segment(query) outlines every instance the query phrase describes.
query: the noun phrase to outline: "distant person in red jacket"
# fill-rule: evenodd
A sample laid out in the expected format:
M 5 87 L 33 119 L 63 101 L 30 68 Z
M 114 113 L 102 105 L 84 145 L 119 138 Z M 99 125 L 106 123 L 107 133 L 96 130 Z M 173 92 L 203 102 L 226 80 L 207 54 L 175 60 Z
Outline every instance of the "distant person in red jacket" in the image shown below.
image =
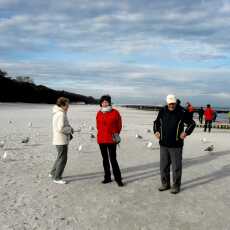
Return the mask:
M 211 132 L 213 118 L 214 114 L 214 110 L 212 109 L 210 104 L 207 104 L 207 106 L 204 112 L 205 119 L 204 132 L 206 132 L 208 126 L 208 131 Z
M 97 128 L 98 133 L 97 134 L 97 141 L 99 145 L 101 152 L 103 160 L 104 174 L 104 179 L 101 183 L 106 184 L 112 182 L 111 178 L 110 165 L 109 160 L 111 163 L 115 180 L 120 187 L 124 185 L 122 181 L 120 169 L 116 157 L 116 149 L 117 145 L 120 141 L 119 135 L 121 131 L 122 127 L 122 122 L 121 117 L 118 111 L 111 106 L 111 97 L 108 95 L 103 95 L 100 99 L 100 109 L 97 114 L 96 118 Z
M 189 102 L 187 102 L 187 108 L 186 109 L 188 113 L 189 118 L 192 119 L 193 119 L 194 109 L 191 103 Z

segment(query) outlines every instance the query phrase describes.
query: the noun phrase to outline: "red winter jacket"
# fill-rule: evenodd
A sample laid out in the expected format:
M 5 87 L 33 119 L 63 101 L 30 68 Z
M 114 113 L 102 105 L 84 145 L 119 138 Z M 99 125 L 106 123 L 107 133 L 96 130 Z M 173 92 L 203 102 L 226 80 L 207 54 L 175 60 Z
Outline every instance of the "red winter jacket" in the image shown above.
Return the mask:
M 97 138 L 98 144 L 102 144 L 104 143 L 109 144 L 114 143 L 113 138 L 113 134 L 116 133 L 120 133 L 122 126 L 122 122 L 121 117 L 119 113 L 116 109 L 112 109 L 110 112 L 106 112 L 104 113 L 100 111 L 97 113 L 96 120 L 98 133 L 97 134 Z
M 211 108 L 206 108 L 204 112 L 205 120 L 208 121 L 212 121 L 213 120 L 214 110 Z

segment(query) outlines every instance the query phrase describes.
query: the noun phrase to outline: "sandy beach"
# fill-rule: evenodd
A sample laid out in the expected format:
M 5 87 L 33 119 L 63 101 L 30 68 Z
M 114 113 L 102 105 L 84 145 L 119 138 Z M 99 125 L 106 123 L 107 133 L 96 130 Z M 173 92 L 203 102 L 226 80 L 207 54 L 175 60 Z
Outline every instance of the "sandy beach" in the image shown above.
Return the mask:
M 202 129 L 196 128 L 193 134 L 186 139 L 184 148 L 183 161 L 183 171 L 181 193 L 174 195 L 167 191 L 158 193 L 158 188 L 160 184 L 159 165 L 159 148 L 158 141 L 153 137 L 152 124 L 156 113 L 149 111 L 143 111 L 118 107 L 123 119 L 122 142 L 118 151 L 118 159 L 126 186 L 121 188 L 114 182 L 106 185 L 100 184 L 103 177 L 103 172 L 101 156 L 96 140 L 90 137 L 90 133 L 96 135 L 95 124 L 95 118 L 98 107 L 90 105 L 71 105 L 68 115 L 70 122 L 76 131 L 80 127 L 82 132 L 76 132 L 69 148 L 68 161 L 63 177 L 68 181 L 67 185 L 54 184 L 48 175 L 56 156 L 55 147 L 51 145 L 52 141 L 51 125 L 52 115 L 52 105 L 8 104 L 0 104 L 0 141 L 6 142 L 0 150 L 0 170 L 1 174 L 0 187 L 0 230 L 7 230 L 57 230 L 61 229 L 70 230 L 155 230 L 207 230 L 230 230 L 229 214 L 230 205 L 230 130 L 213 129 L 211 133 L 204 133 Z M 208 152 L 203 150 L 210 145 L 214 145 L 214 151 Z M 22 143 L 22 138 L 29 137 L 29 143 Z M 148 142 L 152 142 L 152 148 L 147 148 Z M 143 139 L 137 139 L 136 134 L 142 135 Z M 78 150 L 82 144 L 82 151 Z

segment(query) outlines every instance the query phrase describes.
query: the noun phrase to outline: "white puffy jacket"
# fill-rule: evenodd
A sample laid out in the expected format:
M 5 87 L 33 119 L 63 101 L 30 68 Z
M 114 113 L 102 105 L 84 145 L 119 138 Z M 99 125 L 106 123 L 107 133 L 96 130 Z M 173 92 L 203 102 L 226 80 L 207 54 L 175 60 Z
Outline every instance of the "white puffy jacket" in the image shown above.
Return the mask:
M 70 125 L 65 111 L 60 107 L 56 105 L 53 108 L 53 145 L 65 145 L 69 144 L 70 139 L 70 135 L 72 131 L 72 127 Z

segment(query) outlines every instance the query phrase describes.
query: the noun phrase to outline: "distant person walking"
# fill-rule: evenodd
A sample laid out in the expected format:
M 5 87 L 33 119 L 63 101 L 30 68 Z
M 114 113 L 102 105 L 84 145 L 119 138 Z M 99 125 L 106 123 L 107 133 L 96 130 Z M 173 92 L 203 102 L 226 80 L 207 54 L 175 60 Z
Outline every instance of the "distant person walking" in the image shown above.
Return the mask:
M 154 124 L 153 128 L 156 138 L 159 139 L 160 149 L 160 165 L 161 181 L 162 185 L 159 189 L 159 191 L 163 191 L 167 190 L 171 188 L 171 193 L 174 194 L 180 192 L 181 181 L 182 173 L 182 155 L 184 140 L 186 137 L 192 133 L 195 127 L 195 123 L 193 120 L 184 109 L 176 104 L 176 97 L 173 95 L 168 95 L 166 100 L 168 104 L 160 110 Z M 170 166 L 172 163 L 172 168 L 173 184 L 172 189 L 170 183 Z M 186 129 L 184 132 L 184 124 L 188 124 Z
M 217 122 L 216 121 L 218 114 L 216 110 L 213 110 L 213 122 Z
M 120 169 L 116 157 L 116 151 L 117 145 L 120 141 L 119 135 L 121 131 L 122 127 L 122 122 L 121 117 L 118 111 L 112 107 L 111 102 L 111 97 L 108 95 L 103 95 L 100 99 L 100 109 L 97 114 L 96 118 L 97 128 L 98 133 L 97 136 L 97 141 L 99 145 L 101 153 L 103 159 L 104 175 L 104 179 L 101 183 L 106 184 L 112 182 L 111 177 L 110 167 L 110 163 L 111 163 L 115 180 L 119 186 L 124 186 L 123 185 Z
M 201 125 L 203 122 L 204 111 L 203 107 L 200 107 L 199 111 L 198 109 L 199 121 Z
M 53 108 L 53 145 L 55 145 L 57 150 L 57 158 L 49 175 L 51 177 L 54 179 L 53 182 L 59 184 L 67 184 L 65 183 L 67 182 L 62 179 L 62 175 L 67 162 L 67 158 L 68 146 L 70 140 L 72 139 L 73 129 L 70 125 L 67 117 L 67 113 L 69 106 L 69 99 L 68 99 L 64 97 L 59 97 L 56 104 Z
M 204 131 L 205 133 L 208 127 L 208 131 L 211 132 L 213 118 L 214 116 L 214 110 L 212 109 L 210 104 L 207 104 L 207 106 L 204 112 L 205 120 Z
M 187 102 L 187 106 L 186 109 L 188 113 L 188 116 L 191 118 L 189 119 L 193 119 L 194 109 L 191 103 L 189 102 Z

